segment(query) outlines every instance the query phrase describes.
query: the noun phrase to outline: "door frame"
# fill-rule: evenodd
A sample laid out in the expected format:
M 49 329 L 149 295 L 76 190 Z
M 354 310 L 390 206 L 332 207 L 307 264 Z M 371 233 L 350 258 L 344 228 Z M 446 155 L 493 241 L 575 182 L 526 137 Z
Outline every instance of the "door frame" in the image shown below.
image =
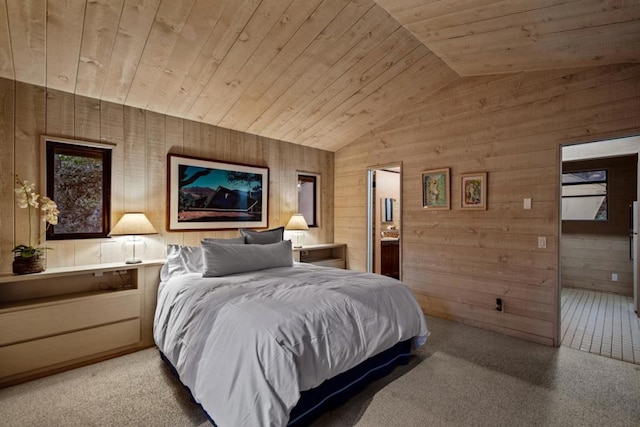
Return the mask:
M 404 225 L 403 192 L 403 172 L 402 161 L 367 167 L 367 225 L 366 230 L 367 236 L 366 240 L 367 244 L 366 255 L 366 271 L 372 273 L 374 270 L 374 257 L 375 241 L 374 236 L 375 226 L 374 222 L 375 218 L 375 209 L 378 209 L 376 201 L 377 197 L 374 190 L 374 177 L 376 171 L 397 168 L 400 176 L 399 181 L 399 189 L 398 204 L 400 212 L 399 249 L 399 275 L 401 281 L 403 276 L 403 240 L 402 236 Z
M 557 248 L 557 283 L 555 300 L 557 317 L 557 338 L 554 343 L 558 348 L 561 344 L 561 332 L 562 324 L 561 311 L 562 267 L 562 247 L 561 243 L 562 237 L 562 184 L 563 162 L 564 159 L 563 152 L 564 147 L 627 139 L 634 138 L 640 138 L 640 130 L 631 134 L 616 136 L 609 135 L 595 136 L 589 139 L 572 139 L 559 141 L 558 148 L 558 155 L 559 163 L 556 188 L 558 201 Z M 594 156 L 593 158 L 603 158 L 637 154 L 636 179 L 637 183 L 636 200 L 640 201 L 640 148 L 624 148 L 623 146 L 620 150 L 603 155 Z M 640 297 L 636 307 L 636 312 L 640 317 Z M 635 258 L 634 263 L 637 267 L 640 261 Z M 636 245 L 640 246 L 639 239 L 636 239 Z M 640 248 L 637 247 L 637 253 L 640 253 Z

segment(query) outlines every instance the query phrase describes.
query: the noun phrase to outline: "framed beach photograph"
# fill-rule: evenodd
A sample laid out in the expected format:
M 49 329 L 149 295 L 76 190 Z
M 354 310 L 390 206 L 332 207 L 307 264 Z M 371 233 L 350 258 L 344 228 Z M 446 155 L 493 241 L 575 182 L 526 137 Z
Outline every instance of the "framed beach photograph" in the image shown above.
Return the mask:
M 269 168 L 238 164 L 172 154 L 167 155 L 168 214 L 167 228 L 171 231 L 188 230 L 204 230 L 246 228 L 266 228 L 268 216 L 267 208 L 268 202 Z
M 487 172 L 482 172 L 480 173 L 470 173 L 461 175 L 461 209 L 487 210 Z
M 444 168 L 435 170 L 425 171 L 422 172 L 422 182 L 423 204 L 423 208 L 431 210 L 446 210 L 450 209 L 450 172 L 449 168 Z

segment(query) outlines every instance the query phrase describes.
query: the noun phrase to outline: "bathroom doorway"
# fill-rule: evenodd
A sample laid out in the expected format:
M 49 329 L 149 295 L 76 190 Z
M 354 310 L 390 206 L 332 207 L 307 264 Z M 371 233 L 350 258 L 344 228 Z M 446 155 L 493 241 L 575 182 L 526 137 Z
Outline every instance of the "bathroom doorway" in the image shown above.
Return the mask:
M 368 168 L 368 214 L 367 271 L 389 276 L 401 280 L 401 242 L 401 219 L 402 215 L 401 192 L 402 173 L 401 163 Z
M 560 287 L 558 306 L 560 311 L 559 342 L 563 346 L 633 363 L 640 364 L 640 319 L 636 313 L 638 302 L 637 210 L 632 207 L 640 196 L 640 137 L 636 136 L 561 146 L 560 214 L 559 253 Z

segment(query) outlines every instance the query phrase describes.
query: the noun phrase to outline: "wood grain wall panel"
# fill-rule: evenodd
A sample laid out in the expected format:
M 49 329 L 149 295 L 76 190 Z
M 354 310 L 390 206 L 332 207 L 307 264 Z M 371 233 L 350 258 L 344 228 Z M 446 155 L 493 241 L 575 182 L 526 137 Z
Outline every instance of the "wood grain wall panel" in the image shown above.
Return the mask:
M 603 2 L 596 0 L 545 0 L 533 2 L 525 0 L 496 1 L 492 0 L 481 0 L 441 2 L 437 1 L 399 2 L 395 0 L 375 0 L 381 6 L 462 76 L 602 65 L 616 63 L 637 62 L 639 57 L 638 47 L 640 39 L 637 31 L 640 8 L 635 2 Z M 621 47 L 612 51 L 610 43 L 614 40 Z
M 181 154 L 183 153 L 184 137 L 184 120 L 170 116 L 165 116 L 165 153 Z M 174 232 L 164 231 L 165 244 L 184 244 L 184 233 L 178 232 Z M 162 181 L 164 185 L 162 192 L 166 192 L 167 181 L 165 176 Z M 165 226 L 166 224 L 166 211 L 165 214 Z M 166 174 L 166 166 L 163 169 Z
M 85 12 L 86 0 L 69 0 L 65 1 L 47 1 L 46 50 L 46 88 L 59 90 L 74 94 L 75 90 L 77 71 L 77 66 L 72 66 L 79 60 Z
M 9 20 L 8 20 L 6 0 L 0 0 L 0 78 L 14 79 L 14 68 L 11 41 L 9 29 Z
M 599 135 L 626 135 L 640 132 L 637 114 L 640 109 L 640 66 L 627 64 L 585 69 L 529 73 L 458 80 L 408 111 L 336 152 L 335 161 L 335 240 L 347 243 L 349 268 L 363 270 L 366 266 L 366 172 L 368 167 L 398 162 L 403 163 L 403 279 L 419 297 L 424 312 L 543 343 L 558 344 L 558 286 L 560 141 L 594 140 Z M 425 211 L 422 207 L 421 171 L 443 167 L 451 168 L 451 211 Z M 488 171 L 488 208 L 485 212 L 460 210 L 460 174 L 479 171 Z M 522 210 L 522 200 L 525 196 L 533 198 L 533 210 Z M 500 314 L 494 308 L 496 298 L 502 298 L 506 311 Z M 537 236 L 547 237 L 547 249 L 537 249 Z
M 98 0 L 87 2 L 86 6 L 79 62 L 77 64 L 76 94 L 96 99 L 100 99 L 104 84 L 105 78 L 112 55 L 114 42 L 117 31 L 124 0 Z
M 76 96 L 74 102 L 75 113 L 74 118 L 74 137 L 80 140 L 93 141 L 100 141 L 101 130 L 100 128 L 101 122 L 100 118 L 101 116 L 101 101 L 94 99 L 81 96 Z
M 223 62 L 210 79 L 197 101 L 191 106 L 190 114 L 203 118 L 208 123 L 216 123 L 226 127 L 221 121 L 250 82 L 254 81 L 261 71 L 271 63 L 275 56 L 279 54 L 297 32 L 302 25 L 316 8 L 320 0 L 310 0 L 303 2 L 293 2 L 277 1 L 264 1 L 244 28 L 240 36 L 228 53 L 228 57 L 232 59 Z M 213 109 L 207 99 L 212 96 L 222 98 Z
M 156 86 L 161 77 L 168 62 L 169 58 L 192 8 L 195 0 L 185 1 L 162 1 L 156 15 L 130 87 L 126 97 L 126 104 L 146 109 L 148 99 L 151 93 L 147 88 Z
M 165 123 L 166 116 L 157 113 L 146 111 L 145 116 L 145 158 L 146 162 L 145 169 L 145 202 L 144 211 L 147 217 L 157 230 L 166 230 L 166 205 L 167 201 L 166 186 L 166 148 L 165 134 L 166 130 Z M 148 242 L 146 250 L 140 255 L 152 259 L 164 258 L 165 254 L 162 235 L 150 235 L 144 237 Z
M 14 207 L 15 169 L 15 88 L 15 82 L 5 79 L 0 79 L 0 172 L 0 206 L 5 207 L 0 210 L 0 271 L 11 271 L 13 255 L 12 250 L 15 245 L 15 229 L 14 225 L 15 217 Z
M 327 30 L 331 37 L 320 37 L 283 73 L 277 77 L 277 81 L 259 100 L 266 108 L 256 108 L 242 115 L 243 121 L 251 125 L 246 129 L 251 132 L 259 132 L 288 107 L 301 101 L 310 100 L 318 89 L 311 91 L 301 89 L 311 87 L 324 89 L 334 80 L 348 70 L 380 42 L 399 27 L 396 21 L 385 19 L 387 15 L 383 10 L 367 5 L 367 7 L 353 8 L 340 21 L 333 21 Z M 324 59 L 319 62 L 315 60 L 316 55 Z M 346 23 L 341 27 L 337 26 L 337 22 Z
M 124 212 L 112 212 L 118 218 L 125 212 L 144 212 L 146 205 L 146 178 L 147 170 L 146 157 L 147 153 L 146 148 L 146 118 L 145 111 L 141 109 L 129 107 L 124 107 L 124 143 L 123 147 L 124 161 L 123 172 L 124 170 L 125 189 L 124 199 L 125 201 Z
M 46 131 L 47 135 L 54 136 L 75 135 L 74 124 L 75 95 L 69 93 L 53 89 L 48 89 L 46 95 Z
M 58 90 L 50 89 L 46 93 L 45 118 L 46 121 L 45 126 L 46 135 L 63 137 L 64 138 L 73 138 L 75 134 L 75 95 Z M 64 259 L 74 259 L 75 247 L 73 243 L 65 241 L 49 241 L 46 246 L 52 249 L 47 251 L 47 267 L 56 267 L 64 264 Z M 44 184 L 41 176 L 38 189 L 44 193 Z
M 0 225 L 1 245 L 0 272 L 11 272 L 11 250 L 16 242 L 25 241 L 27 228 L 24 213 L 15 206 L 13 174 L 17 171 L 27 179 L 40 183 L 40 168 L 39 159 L 40 135 L 55 131 L 59 137 L 98 140 L 115 144 L 113 151 L 112 227 L 125 211 L 141 210 L 145 212 L 158 231 L 158 235 L 148 237 L 144 258 L 163 257 L 166 243 L 199 245 L 202 237 L 237 237 L 237 230 L 221 230 L 206 232 L 166 232 L 166 156 L 169 152 L 218 160 L 267 166 L 270 170 L 269 227 L 284 226 L 296 209 L 297 186 L 296 171 L 303 170 L 321 174 L 322 210 L 322 226 L 309 231 L 308 243 L 333 242 L 333 166 L 333 153 L 191 121 L 103 101 L 98 101 L 53 90 L 46 94 L 42 88 L 0 78 L 0 163 Z M 125 255 L 119 238 L 52 242 L 47 244 L 54 247 L 48 267 L 122 261 Z
M 40 136 L 45 130 L 45 90 L 41 87 L 18 82 L 15 86 L 15 105 L 14 118 L 15 122 L 14 143 L 14 168 L 13 173 L 19 176 L 21 180 L 35 182 L 39 189 L 41 167 L 40 156 Z M 31 209 L 31 216 L 29 220 L 28 210 L 19 208 L 17 204 L 13 203 L 9 205 L 15 209 L 15 236 L 16 244 L 27 244 L 36 245 L 41 232 L 41 222 L 40 217 L 35 209 Z M 29 231 L 29 224 L 31 224 L 31 235 Z M 42 194 L 41 188 L 38 193 Z
M 116 222 L 121 214 L 125 211 L 125 185 L 126 187 L 124 168 L 124 109 L 122 105 L 115 104 L 107 102 L 101 102 L 100 128 L 101 134 L 100 140 L 105 142 L 115 144 L 117 148 L 112 153 L 112 182 L 111 205 L 112 210 L 111 227 L 115 226 Z
M 133 79 L 155 17 L 161 0 L 126 0 L 120 18 L 112 52 L 112 56 L 109 62 L 100 99 L 117 103 L 124 103 Z
M 349 9 L 350 3 L 345 0 L 325 0 L 316 8 L 302 24 L 295 34 L 279 51 L 270 63 L 263 70 L 256 70 L 260 73 L 249 83 L 242 94 L 238 96 L 236 101 L 229 111 L 219 123 L 220 126 L 238 127 L 245 113 L 256 108 L 255 103 L 271 84 L 309 48 L 314 49 L 323 43 L 320 36 L 324 34 L 333 37 L 333 30 L 340 28 L 332 22 L 338 20 L 341 12 Z M 343 27 L 350 27 L 346 23 Z
M 21 76 L 22 82 L 43 86 L 45 83 L 46 63 L 46 23 L 47 7 L 45 2 L 38 0 L 26 0 L 22 1 L 6 1 L 7 16 L 9 20 L 9 30 L 11 38 L 11 49 L 13 60 L 14 73 Z
M 629 240 L 628 236 L 593 234 L 573 234 L 563 233 L 561 245 L 561 260 L 562 282 L 563 286 L 628 295 L 633 295 L 633 263 L 630 259 Z M 612 281 L 612 273 L 618 274 L 618 281 Z
M 182 33 L 167 67 L 170 72 L 166 74 L 160 82 L 162 88 L 166 88 L 166 95 L 159 91 L 149 101 L 148 108 L 173 115 L 184 117 L 237 38 L 239 37 L 246 22 L 254 13 L 260 2 L 256 0 L 249 0 L 239 1 L 229 0 L 213 3 L 197 0 L 185 26 L 190 31 Z
M 325 88 L 312 91 L 318 94 L 301 108 L 285 109 L 266 129 L 273 137 L 280 138 L 290 137 L 295 138 L 296 133 L 302 133 L 326 114 L 322 107 L 336 108 L 349 98 L 356 92 L 360 90 L 410 53 L 419 48 L 415 40 L 402 28 L 398 28 L 385 39 L 385 40 L 369 52 L 364 58 L 351 68 L 349 74 L 344 74 Z

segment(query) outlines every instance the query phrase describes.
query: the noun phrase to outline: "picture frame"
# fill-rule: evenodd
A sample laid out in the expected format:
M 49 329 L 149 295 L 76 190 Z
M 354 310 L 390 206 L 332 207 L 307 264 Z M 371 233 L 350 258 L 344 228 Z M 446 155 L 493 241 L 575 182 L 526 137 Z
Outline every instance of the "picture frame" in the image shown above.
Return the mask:
M 477 173 L 470 173 L 462 174 L 460 179 L 461 209 L 470 210 L 487 210 L 487 172 L 479 172 Z
M 234 163 L 168 153 L 167 158 L 167 230 L 172 231 L 195 230 L 213 230 L 243 228 L 268 228 L 269 167 L 265 167 Z
M 450 168 L 444 168 L 427 171 L 423 171 L 421 175 L 422 179 L 422 190 L 423 208 L 430 210 L 450 210 Z

